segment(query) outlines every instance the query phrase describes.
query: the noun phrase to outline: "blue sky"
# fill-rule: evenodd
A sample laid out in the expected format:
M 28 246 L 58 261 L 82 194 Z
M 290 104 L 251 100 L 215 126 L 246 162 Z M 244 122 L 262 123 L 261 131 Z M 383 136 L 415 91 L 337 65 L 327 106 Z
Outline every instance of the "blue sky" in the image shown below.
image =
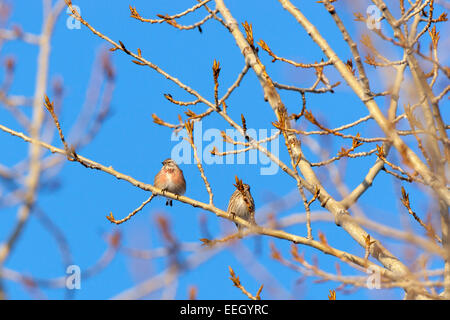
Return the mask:
M 61 172 L 52 181 L 58 188 L 44 187 L 39 196 L 38 205 L 64 233 L 69 244 L 74 263 L 84 269 L 94 265 L 107 247 L 103 237 L 115 230 L 121 231 L 123 246 L 144 249 L 164 246 L 154 218 L 160 213 L 168 218 L 178 241 L 197 242 L 203 235 L 198 221 L 205 215 L 210 233 L 215 237 L 223 230 L 234 230 L 231 222 L 219 219 L 213 214 L 179 203 L 167 208 L 163 199 L 157 198 L 131 220 L 119 226 L 112 225 L 105 217 L 111 210 L 117 218 L 125 216 L 149 197 L 147 193 L 104 173 L 86 169 L 77 163 L 65 162 Z M 220 97 L 244 67 L 244 60 L 231 35 L 216 21 L 210 20 L 199 30 L 181 31 L 166 24 L 151 25 L 130 18 L 129 5 L 135 7 L 142 16 L 155 18 L 157 14 L 172 14 L 183 11 L 192 5 L 190 1 L 149 1 L 93 1 L 81 0 L 72 2 L 80 7 L 82 16 L 94 27 L 116 41 L 122 41 L 130 51 L 141 49 L 143 56 L 212 101 L 214 86 L 211 69 L 214 59 L 220 61 Z M 193 100 L 184 91 L 151 69 L 134 64 L 125 53 L 117 51 L 110 55 L 117 75 L 111 113 L 92 143 L 77 152 L 82 155 L 145 182 L 152 183 L 154 176 L 177 142 L 171 140 L 172 130 L 153 124 L 152 113 L 169 122 L 176 122 L 186 108 L 170 104 L 162 94 L 169 93 L 177 100 Z M 255 292 L 267 277 L 252 278 L 255 268 L 262 268 L 283 286 L 278 292 L 267 285 L 261 295 L 265 298 L 327 299 L 328 290 L 339 286 L 334 282 L 315 283 L 312 278 L 299 283 L 300 275 L 270 259 L 269 243 L 273 242 L 285 256 L 289 257 L 290 243 L 265 237 L 253 237 L 242 241 L 242 245 L 222 251 L 196 269 L 180 276 L 175 298 L 186 299 L 189 286 L 197 286 L 199 299 L 242 299 L 246 297 L 229 281 L 228 265 L 232 267 L 250 292 Z M 67 29 L 67 14 L 62 13 L 56 25 L 52 40 L 49 82 L 63 78 L 64 98 L 60 119 L 63 131 L 68 132 L 82 109 L 96 57 L 111 46 L 85 29 Z M 304 31 L 276 0 L 260 2 L 228 0 L 226 4 L 239 23 L 246 21 L 252 23 L 255 41 L 263 39 L 278 55 L 306 63 L 317 61 L 325 57 Z M 260 175 L 260 164 L 205 165 L 205 171 L 213 188 L 216 206 L 225 210 L 236 175 L 252 186 L 252 192 L 258 210 L 271 200 L 292 192 L 296 187 L 295 181 L 280 170 L 276 175 Z M 6 264 L 7 268 L 41 278 L 52 278 L 65 275 L 57 243 L 36 218 L 32 216 L 18 244 Z M 119 253 L 107 267 L 94 277 L 82 281 L 82 289 L 74 293 L 76 299 L 108 299 L 161 271 L 167 264 L 165 257 L 145 262 Z M 239 123 L 241 112 L 245 115 L 248 128 L 271 130 L 275 117 L 252 70 L 228 101 L 229 115 Z M 307 107 L 330 128 L 359 119 L 369 113 L 345 84 L 340 84 L 335 94 L 307 95 Z M 392 184 L 392 178 L 381 172 L 370 190 L 360 198 L 360 204 L 370 218 L 398 227 L 409 218 L 393 194 L 399 194 L 400 184 Z M 36 69 L 37 47 L 13 40 L 3 45 L 0 59 L 13 55 L 16 61 L 15 80 L 10 92 L 16 95 L 33 96 Z M 315 23 L 341 58 L 346 61 L 351 55 L 329 14 L 315 1 L 296 1 L 310 21 Z M 315 79 L 313 70 L 297 69 L 279 62 L 273 63 L 268 55 L 260 49 L 260 56 L 270 76 L 277 82 L 305 87 L 311 86 Z M 39 34 L 42 21 L 42 1 L 11 0 L 13 12 L 6 27 L 18 24 L 27 32 Z M 312 227 L 315 238 L 319 230 L 325 233 L 330 244 L 363 257 L 365 250 L 355 244 L 345 232 L 331 223 L 315 222 Z M 0 132 L 1 165 L 13 166 L 27 155 L 27 143 Z M 187 196 L 206 202 L 208 197 L 196 164 L 180 164 L 187 181 Z M 350 159 L 346 164 L 345 181 L 350 189 L 354 189 L 375 159 L 373 155 L 366 160 Z M 338 294 L 339 299 L 357 299 L 402 298 L 401 290 L 383 291 L 360 290 L 348 295 Z M 16 220 L 17 207 L 1 208 L 0 241 L 5 240 Z M 336 259 L 324 256 L 314 249 L 299 247 L 309 261 L 316 255 L 323 269 L 334 272 Z M 32 297 L 22 285 L 6 280 L 5 285 L 8 296 L 14 299 L 28 299 Z M 301 109 L 301 95 L 280 90 L 281 96 L 289 111 L 298 113 Z M 214 114 L 202 122 L 203 132 L 211 128 L 226 130 L 230 126 L 219 116 Z M 335 6 L 344 10 L 342 16 L 352 34 L 359 40 L 362 29 L 355 29 L 352 14 L 342 2 Z M 0 123 L 18 130 L 23 131 L 6 110 L 0 107 Z M 421 191 L 408 186 L 408 191 L 415 195 L 416 207 L 425 211 L 428 201 Z M 374 91 L 383 91 L 384 78 L 370 67 Z M 374 122 L 370 122 L 360 131 L 363 136 L 376 136 L 381 133 Z M 183 24 L 190 24 L 204 18 L 204 9 L 198 11 L 178 21 Z M 305 212 L 301 203 L 278 213 L 280 217 Z M 44 294 L 51 299 L 64 299 L 64 290 L 44 289 Z M 325 139 L 316 139 L 321 144 L 327 145 L 332 156 L 343 146 Z M 399 243 L 391 242 L 389 248 L 402 258 L 405 254 Z M 306 235 L 306 226 L 296 225 L 286 230 L 301 235 Z M 325 72 L 332 83 L 343 80 L 329 67 Z M 259 265 L 242 263 L 250 252 L 255 255 Z M 316 170 L 327 186 L 331 185 L 325 170 Z M 280 156 L 288 163 L 284 142 L 280 140 Z M 385 98 L 377 98 L 381 109 L 386 112 L 388 102 Z M 205 111 L 205 105 L 189 106 L 197 114 Z M 307 148 L 304 153 L 313 161 L 317 159 Z M 160 298 L 162 293 L 158 291 L 146 298 Z M 397 51 L 391 49 L 392 59 L 399 59 Z M 56 146 L 62 146 L 56 135 L 52 142 Z M 361 12 L 370 4 L 361 0 Z M 314 203 L 311 210 L 321 210 L 320 205 Z M 341 264 L 344 272 L 352 272 L 349 268 Z M 370 150 L 371 146 L 363 146 L 361 151 Z M 30 115 L 30 108 L 24 107 L 24 112 Z M 203 148 L 210 143 L 203 140 Z

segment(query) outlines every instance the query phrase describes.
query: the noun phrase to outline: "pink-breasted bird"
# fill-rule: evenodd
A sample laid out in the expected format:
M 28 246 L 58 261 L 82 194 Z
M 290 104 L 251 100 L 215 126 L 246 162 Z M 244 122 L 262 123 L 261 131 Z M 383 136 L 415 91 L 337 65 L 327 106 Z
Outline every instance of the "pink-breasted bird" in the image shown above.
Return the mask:
M 233 215 L 235 215 L 251 223 L 252 224 L 256 224 L 254 217 L 255 211 L 254 200 L 250 192 L 250 186 L 247 184 L 242 184 L 242 190 L 236 189 L 230 198 L 228 205 L 227 212 Z M 239 231 L 244 228 L 241 224 L 235 223 Z
M 182 170 L 178 166 L 175 161 L 169 158 L 162 162 L 163 166 L 161 170 L 156 174 L 154 181 L 154 186 L 160 189 L 179 195 L 183 195 L 186 190 L 186 182 Z M 166 204 L 172 206 L 172 199 L 167 199 Z

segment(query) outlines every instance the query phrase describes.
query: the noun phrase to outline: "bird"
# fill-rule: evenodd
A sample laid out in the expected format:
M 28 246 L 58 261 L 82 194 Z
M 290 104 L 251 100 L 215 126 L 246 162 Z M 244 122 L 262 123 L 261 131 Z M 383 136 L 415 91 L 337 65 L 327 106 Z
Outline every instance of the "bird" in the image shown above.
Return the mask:
M 186 182 L 184 177 L 183 172 L 178 166 L 174 160 L 168 158 L 162 162 L 163 167 L 161 169 L 156 175 L 154 179 L 154 186 L 164 191 L 168 191 L 177 195 L 183 195 L 186 190 Z M 167 199 L 166 206 L 172 206 L 172 199 Z
M 230 214 L 235 215 L 247 221 L 252 224 L 256 225 L 254 217 L 255 211 L 254 200 L 250 192 L 250 186 L 247 184 L 242 184 L 240 189 L 238 184 L 237 188 L 231 196 L 228 205 L 227 212 Z M 245 227 L 235 222 L 239 232 Z

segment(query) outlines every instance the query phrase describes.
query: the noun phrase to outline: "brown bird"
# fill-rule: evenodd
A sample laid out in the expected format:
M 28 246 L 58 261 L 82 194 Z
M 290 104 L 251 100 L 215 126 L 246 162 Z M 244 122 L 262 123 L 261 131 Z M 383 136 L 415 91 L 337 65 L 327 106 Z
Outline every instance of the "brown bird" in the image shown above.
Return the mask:
M 251 223 L 252 224 L 256 224 L 254 217 L 255 213 L 254 200 L 250 192 L 250 186 L 247 184 L 242 184 L 242 190 L 236 189 L 230 198 L 228 205 L 227 212 L 233 215 L 235 215 Z M 245 227 L 237 223 L 235 223 L 239 231 Z
M 161 170 L 156 174 L 154 181 L 154 186 L 160 189 L 179 195 L 183 195 L 186 190 L 186 182 L 182 170 L 178 166 L 172 159 L 168 158 L 162 162 L 163 166 Z M 172 199 L 167 199 L 166 204 L 172 206 Z

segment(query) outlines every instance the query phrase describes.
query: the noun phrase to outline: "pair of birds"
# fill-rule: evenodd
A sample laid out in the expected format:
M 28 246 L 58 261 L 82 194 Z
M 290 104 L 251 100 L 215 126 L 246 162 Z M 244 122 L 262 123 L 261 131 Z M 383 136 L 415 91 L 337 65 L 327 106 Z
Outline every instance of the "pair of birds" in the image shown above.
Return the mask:
M 178 166 L 175 161 L 169 158 L 162 162 L 163 166 L 161 170 L 156 174 L 154 181 L 154 186 L 160 189 L 179 195 L 183 195 L 186 190 L 186 182 L 182 171 Z M 233 215 L 235 215 L 255 225 L 254 214 L 254 201 L 250 191 L 250 186 L 247 184 L 243 184 L 242 190 L 236 189 L 235 191 L 231 196 L 228 205 L 227 212 Z M 172 206 L 172 199 L 167 199 L 166 204 Z M 238 229 L 240 230 L 244 227 L 239 224 L 235 223 Z M 248 202 L 244 201 L 247 199 Z

